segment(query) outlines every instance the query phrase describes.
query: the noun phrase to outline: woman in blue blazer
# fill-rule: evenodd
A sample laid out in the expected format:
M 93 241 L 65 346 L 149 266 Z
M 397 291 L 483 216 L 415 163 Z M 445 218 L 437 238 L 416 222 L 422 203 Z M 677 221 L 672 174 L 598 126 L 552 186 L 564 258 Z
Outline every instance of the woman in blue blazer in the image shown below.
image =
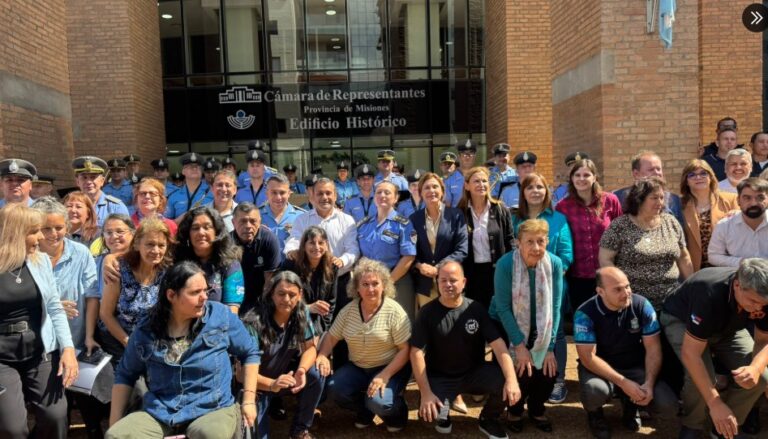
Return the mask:
M 443 197 L 445 193 L 445 187 L 443 181 L 436 173 L 425 173 L 419 181 L 419 192 L 424 203 L 425 207 L 414 212 L 410 218 L 414 230 L 411 239 L 416 241 L 417 253 L 413 267 L 414 281 L 417 299 L 417 309 L 429 302 L 432 298 L 437 297 L 436 279 L 437 275 L 437 265 L 442 261 L 447 259 L 456 261 L 460 263 L 468 256 L 468 234 L 464 214 L 458 209 L 443 205 Z

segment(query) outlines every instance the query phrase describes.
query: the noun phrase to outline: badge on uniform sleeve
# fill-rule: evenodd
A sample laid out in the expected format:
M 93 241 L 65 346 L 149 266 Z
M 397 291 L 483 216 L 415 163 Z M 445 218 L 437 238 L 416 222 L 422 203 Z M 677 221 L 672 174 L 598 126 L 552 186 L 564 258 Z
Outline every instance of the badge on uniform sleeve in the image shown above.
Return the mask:
M 410 238 L 411 242 L 415 245 L 417 242 L 417 235 L 418 235 L 416 231 L 414 229 L 410 234 Z

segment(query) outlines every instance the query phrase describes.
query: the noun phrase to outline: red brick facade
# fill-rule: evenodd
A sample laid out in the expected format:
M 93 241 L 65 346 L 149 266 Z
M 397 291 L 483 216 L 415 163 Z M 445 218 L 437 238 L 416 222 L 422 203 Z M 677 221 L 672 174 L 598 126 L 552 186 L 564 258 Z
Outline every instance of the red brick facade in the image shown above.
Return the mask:
M 701 2 L 693 0 L 678 0 L 672 49 L 664 49 L 658 35 L 658 24 L 653 34 L 646 31 L 646 1 L 629 2 L 617 0 L 559 0 L 534 6 L 489 0 L 486 8 L 499 14 L 489 13 L 487 57 L 488 81 L 488 142 L 508 141 L 517 151 L 530 145 L 514 132 L 512 127 L 527 127 L 540 144 L 546 160 L 538 167 L 545 175 L 562 177 L 567 171 L 563 163 L 564 156 L 575 149 L 588 152 L 600 166 L 603 184 L 610 188 L 620 187 L 631 180 L 629 162 L 632 155 L 643 149 L 654 149 L 664 158 L 666 178 L 674 190 L 679 183 L 679 173 L 687 160 L 695 155 L 699 144 L 711 142 L 716 121 L 729 114 L 739 121 L 741 143 L 762 126 L 762 36 L 747 31 L 741 23 L 741 12 L 750 2 Z M 499 6 L 495 3 L 505 3 L 517 12 L 505 11 L 506 22 L 501 24 Z M 507 56 L 494 47 L 494 39 L 504 37 Z M 506 80 L 493 85 L 492 79 L 501 75 L 501 65 L 506 67 Z M 543 72 L 536 70 L 545 56 L 549 58 L 549 71 Z M 548 47 L 539 47 L 543 32 L 550 38 Z M 551 93 L 545 93 L 544 79 L 549 80 Z M 536 75 L 536 86 L 531 88 L 529 75 Z M 550 142 L 540 130 L 551 131 Z M 511 59 L 519 69 L 510 69 Z M 521 89 L 528 95 L 520 100 Z M 535 108 L 534 116 L 525 109 Z
M 69 163 L 76 154 L 96 154 L 106 159 L 130 151 L 137 151 L 148 159 L 164 156 L 165 148 L 157 9 L 156 2 L 55 0 L 38 1 L 0 0 L 0 157 L 16 157 L 33 161 L 41 173 L 55 175 L 58 187 L 72 186 L 73 178 Z

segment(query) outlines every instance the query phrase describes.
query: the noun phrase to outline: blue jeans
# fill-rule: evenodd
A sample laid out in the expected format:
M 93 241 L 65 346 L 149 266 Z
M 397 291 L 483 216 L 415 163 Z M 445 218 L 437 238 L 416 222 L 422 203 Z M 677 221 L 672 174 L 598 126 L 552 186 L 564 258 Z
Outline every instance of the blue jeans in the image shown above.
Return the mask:
M 325 381 L 325 377 L 321 376 L 315 367 L 311 367 L 306 373 L 306 385 L 298 394 L 294 394 L 288 389 L 283 389 L 279 393 L 267 392 L 259 392 L 258 413 L 258 437 L 262 439 L 267 439 L 269 436 L 269 421 L 270 417 L 268 413 L 269 406 L 272 398 L 278 396 L 285 397 L 291 395 L 298 397 L 297 406 L 290 430 L 290 434 L 293 435 L 309 429 L 312 425 L 315 409 L 318 405 Z
M 358 412 L 360 416 L 365 416 L 371 419 L 377 414 L 388 426 L 404 426 L 408 416 L 408 409 L 403 394 L 411 374 L 411 368 L 408 363 L 390 379 L 382 395 L 378 393 L 373 397 L 368 397 L 366 392 L 370 382 L 384 367 L 365 369 L 359 367 L 349 362 L 331 375 L 327 385 L 330 398 L 342 408 Z

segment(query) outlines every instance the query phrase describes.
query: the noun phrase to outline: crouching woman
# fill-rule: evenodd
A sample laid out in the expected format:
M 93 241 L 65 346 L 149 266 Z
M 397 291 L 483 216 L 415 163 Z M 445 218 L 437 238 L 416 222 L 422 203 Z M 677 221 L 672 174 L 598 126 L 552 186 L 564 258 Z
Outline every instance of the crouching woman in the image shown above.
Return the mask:
M 259 360 L 258 347 L 241 322 L 225 305 L 207 300 L 208 288 L 203 270 L 193 262 L 181 262 L 168 269 L 160 286 L 158 301 L 149 314 L 134 330 L 115 374 L 108 438 L 153 438 L 184 434 L 191 439 L 231 439 L 236 432 L 240 410 L 245 424 L 252 427 L 256 418 L 255 393 Z M 141 375 L 146 376 L 148 391 L 144 396 L 142 410 L 122 418 L 134 384 Z M 229 357 L 230 353 L 244 365 L 244 396 L 239 408 L 231 391 L 232 372 Z

